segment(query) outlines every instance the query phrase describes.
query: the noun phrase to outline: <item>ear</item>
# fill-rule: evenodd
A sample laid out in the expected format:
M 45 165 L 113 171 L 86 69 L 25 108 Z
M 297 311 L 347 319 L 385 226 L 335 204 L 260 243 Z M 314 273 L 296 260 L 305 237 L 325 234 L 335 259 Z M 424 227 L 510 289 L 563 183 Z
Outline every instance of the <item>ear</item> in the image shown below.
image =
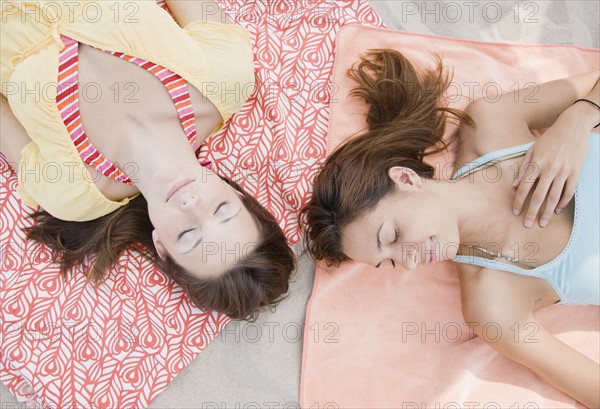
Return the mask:
M 413 170 L 406 167 L 396 166 L 389 169 L 388 174 L 391 179 L 395 182 L 399 190 L 404 191 L 412 191 L 422 188 L 423 182 L 420 176 Z
M 152 235 L 152 239 L 155 247 L 160 258 L 164 260 L 166 259 L 167 253 L 166 249 L 165 249 L 163 244 L 159 238 L 156 230 L 153 230 Z

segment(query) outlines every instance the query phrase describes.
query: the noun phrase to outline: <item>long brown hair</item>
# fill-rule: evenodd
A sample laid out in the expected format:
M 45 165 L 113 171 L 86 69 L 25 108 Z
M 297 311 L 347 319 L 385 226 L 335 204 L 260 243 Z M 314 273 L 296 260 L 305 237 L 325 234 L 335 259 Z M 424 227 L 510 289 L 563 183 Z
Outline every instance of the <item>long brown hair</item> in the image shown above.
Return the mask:
M 447 118 L 454 118 L 473 126 L 471 119 L 462 111 L 446 107 L 442 103 L 443 94 L 450 83 L 451 77 L 444 69 L 439 58 L 436 67 L 419 74 L 408 60 L 399 52 L 389 49 L 373 49 L 362 57 L 358 67 L 352 67 L 347 74 L 359 84 L 350 95 L 364 99 L 369 106 L 366 118 L 368 127 L 367 131 L 339 146 L 326 160 L 313 185 L 313 196 L 301 213 L 307 222 L 305 233 L 308 251 L 318 260 L 324 260 L 329 264 L 338 264 L 349 259 L 343 252 L 341 246 L 341 230 L 365 212 L 376 206 L 381 199 L 395 190 L 395 186 L 388 174 L 389 169 L 395 166 L 408 167 L 424 178 L 434 177 L 434 168 L 423 161 L 424 157 L 447 148 L 447 143 L 443 138 Z
M 295 264 L 293 252 L 288 245 L 285 237 L 275 218 L 235 182 L 221 178 L 244 196 L 242 202 L 261 228 L 263 237 L 261 242 L 253 251 L 222 275 L 214 279 L 201 280 L 189 274 L 168 256 L 164 260 L 159 257 L 152 240 L 153 227 L 148 214 L 147 202 L 141 194 L 126 205 L 103 217 L 87 222 L 74 222 L 59 220 L 43 210 L 29 215 L 37 223 L 25 229 L 28 238 L 49 246 L 65 277 L 76 266 L 85 264 L 89 257 L 95 258 L 88 277 L 93 282 L 99 282 L 111 266 L 116 263 L 123 250 L 132 246 L 185 289 L 192 302 L 200 308 L 216 310 L 236 319 L 255 320 L 262 307 L 276 305 L 288 290 L 290 276 Z

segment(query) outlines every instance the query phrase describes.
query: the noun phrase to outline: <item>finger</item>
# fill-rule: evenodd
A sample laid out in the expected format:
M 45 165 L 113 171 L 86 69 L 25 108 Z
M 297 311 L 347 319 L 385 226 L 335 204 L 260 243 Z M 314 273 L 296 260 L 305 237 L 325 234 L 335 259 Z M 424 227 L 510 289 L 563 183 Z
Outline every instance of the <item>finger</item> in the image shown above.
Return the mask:
M 531 160 L 533 156 L 533 149 L 534 151 L 533 145 L 526 153 L 526 154 L 520 166 L 517 171 L 517 174 L 513 183 L 513 187 L 516 187 L 521 181 L 524 176 L 526 171 L 530 166 Z
M 548 224 L 561 197 L 562 192 L 565 185 L 566 176 L 555 178 L 552 182 L 550 190 L 547 197 L 545 207 L 540 219 L 540 226 L 544 227 Z
M 540 208 L 546 197 L 547 193 L 554 178 L 547 175 L 539 179 L 539 182 L 534 192 L 525 217 L 524 224 L 527 227 L 531 227 Z
M 518 216 L 521 212 L 524 204 L 534 184 L 538 177 L 539 173 L 539 167 L 535 166 L 535 165 L 532 161 L 528 166 L 529 169 L 531 169 L 525 177 L 521 173 L 521 180 L 519 185 L 517 191 L 513 205 L 513 214 Z
M 578 175 L 571 175 L 567 180 L 564 187 L 561 199 L 558 203 L 555 210 L 556 214 L 560 214 L 560 213 L 569 203 L 572 199 L 575 193 L 578 177 Z

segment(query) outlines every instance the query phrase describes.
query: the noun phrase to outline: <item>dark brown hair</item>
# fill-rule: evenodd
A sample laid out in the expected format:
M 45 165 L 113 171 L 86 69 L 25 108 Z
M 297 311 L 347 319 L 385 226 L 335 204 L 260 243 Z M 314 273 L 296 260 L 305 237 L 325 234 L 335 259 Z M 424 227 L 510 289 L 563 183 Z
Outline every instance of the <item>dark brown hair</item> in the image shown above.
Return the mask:
M 370 106 L 366 117 L 367 131 L 339 146 L 326 160 L 313 185 L 313 196 L 300 214 L 307 219 L 305 234 L 309 252 L 318 260 L 323 260 L 332 265 L 348 260 L 341 247 L 341 232 L 343 228 L 360 216 L 377 205 L 380 200 L 395 190 L 395 186 L 388 174 L 390 168 L 400 166 L 410 168 L 422 177 L 430 178 L 434 177 L 434 168 L 423 161 L 424 156 L 442 151 L 448 145 L 443 139 L 446 121 L 450 116 L 473 126 L 471 119 L 461 111 L 443 106 L 442 101 L 443 94 L 450 84 L 451 78 L 444 70 L 441 60 L 438 58 L 436 67 L 419 74 L 408 60 L 399 52 L 389 49 L 370 50 L 362 59 L 357 68 L 353 66 L 347 73 L 359 85 L 350 94 L 364 100 Z
M 108 269 L 117 261 L 123 250 L 132 246 L 185 289 L 192 302 L 200 308 L 216 310 L 236 319 L 255 320 L 262 307 L 276 305 L 288 290 L 290 276 L 294 266 L 294 256 L 279 225 L 273 216 L 235 182 L 222 178 L 228 184 L 243 194 L 242 202 L 260 226 L 262 233 L 262 241 L 252 252 L 238 262 L 229 270 L 217 278 L 201 280 L 189 274 L 168 256 L 164 260 L 159 257 L 152 240 L 153 227 L 148 214 L 147 202 L 141 194 L 126 205 L 103 217 L 87 222 L 73 222 L 60 220 L 43 211 L 30 215 L 36 222 L 33 226 L 25 229 L 28 238 L 49 246 L 65 278 L 75 266 L 83 265 L 91 255 L 95 259 L 88 278 L 95 282 L 100 281 Z

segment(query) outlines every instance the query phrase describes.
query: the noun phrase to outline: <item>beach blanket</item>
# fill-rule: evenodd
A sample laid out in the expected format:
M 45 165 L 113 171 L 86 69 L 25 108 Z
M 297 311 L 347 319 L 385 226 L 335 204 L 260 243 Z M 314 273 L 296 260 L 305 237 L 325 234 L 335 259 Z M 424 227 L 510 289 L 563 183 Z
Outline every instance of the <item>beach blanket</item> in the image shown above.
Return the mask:
M 477 338 L 462 317 L 458 276 L 454 265 L 448 262 L 418 268 L 413 271 L 374 268 L 363 264 L 346 263 L 337 268 L 318 263 L 313 291 L 308 305 L 305 325 L 301 387 L 301 407 L 355 408 L 548 408 L 581 407 L 574 400 L 552 387 L 528 369 L 507 359 Z M 498 93 L 521 89 L 535 103 L 536 84 L 600 68 L 600 51 L 571 46 L 549 45 L 515 45 L 488 43 L 349 25 L 340 31 L 336 43 L 336 59 L 333 78 L 338 90 L 331 109 L 328 140 L 328 151 L 365 127 L 365 104 L 347 95 L 355 85 L 346 75 L 347 69 L 359 60 L 359 55 L 370 48 L 393 48 L 399 50 L 418 67 L 432 66 L 435 62 L 434 53 L 442 57 L 445 66 L 454 70 L 454 77 L 445 97 L 450 106 L 463 109 L 474 98 L 496 98 Z M 543 309 L 534 314 L 539 323 L 564 342 L 598 362 L 600 358 L 600 306 L 557 306 Z M 428 159 L 445 178 L 452 176 L 453 154 L 437 154 Z M 535 328 L 531 327 L 527 339 L 535 342 Z M 458 129 L 451 125 L 447 131 L 449 136 Z M 493 327 L 488 336 L 493 339 Z
M 19 401 L 46 407 L 138 408 L 147 406 L 229 321 L 227 316 L 195 308 L 180 288 L 132 250 L 126 252 L 100 285 L 91 285 L 80 271 L 64 282 L 47 248 L 25 240 L 22 229 L 32 222 L 24 218 L 32 209 L 24 207 L 16 195 L 16 175 L 0 155 L 0 227 L 1 253 L 0 293 L 0 379 Z M 331 81 L 335 35 L 341 27 L 354 23 L 381 26 L 381 21 L 368 4 L 361 1 L 219 1 L 232 20 L 248 29 L 253 36 L 256 65 L 256 89 L 240 112 L 234 116 L 222 133 L 213 137 L 201 151 L 200 160 L 211 160 L 216 171 L 239 182 L 276 216 L 292 245 L 300 240 L 297 214 L 309 194 L 312 177 L 325 154 L 327 125 L 330 99 L 336 87 Z

